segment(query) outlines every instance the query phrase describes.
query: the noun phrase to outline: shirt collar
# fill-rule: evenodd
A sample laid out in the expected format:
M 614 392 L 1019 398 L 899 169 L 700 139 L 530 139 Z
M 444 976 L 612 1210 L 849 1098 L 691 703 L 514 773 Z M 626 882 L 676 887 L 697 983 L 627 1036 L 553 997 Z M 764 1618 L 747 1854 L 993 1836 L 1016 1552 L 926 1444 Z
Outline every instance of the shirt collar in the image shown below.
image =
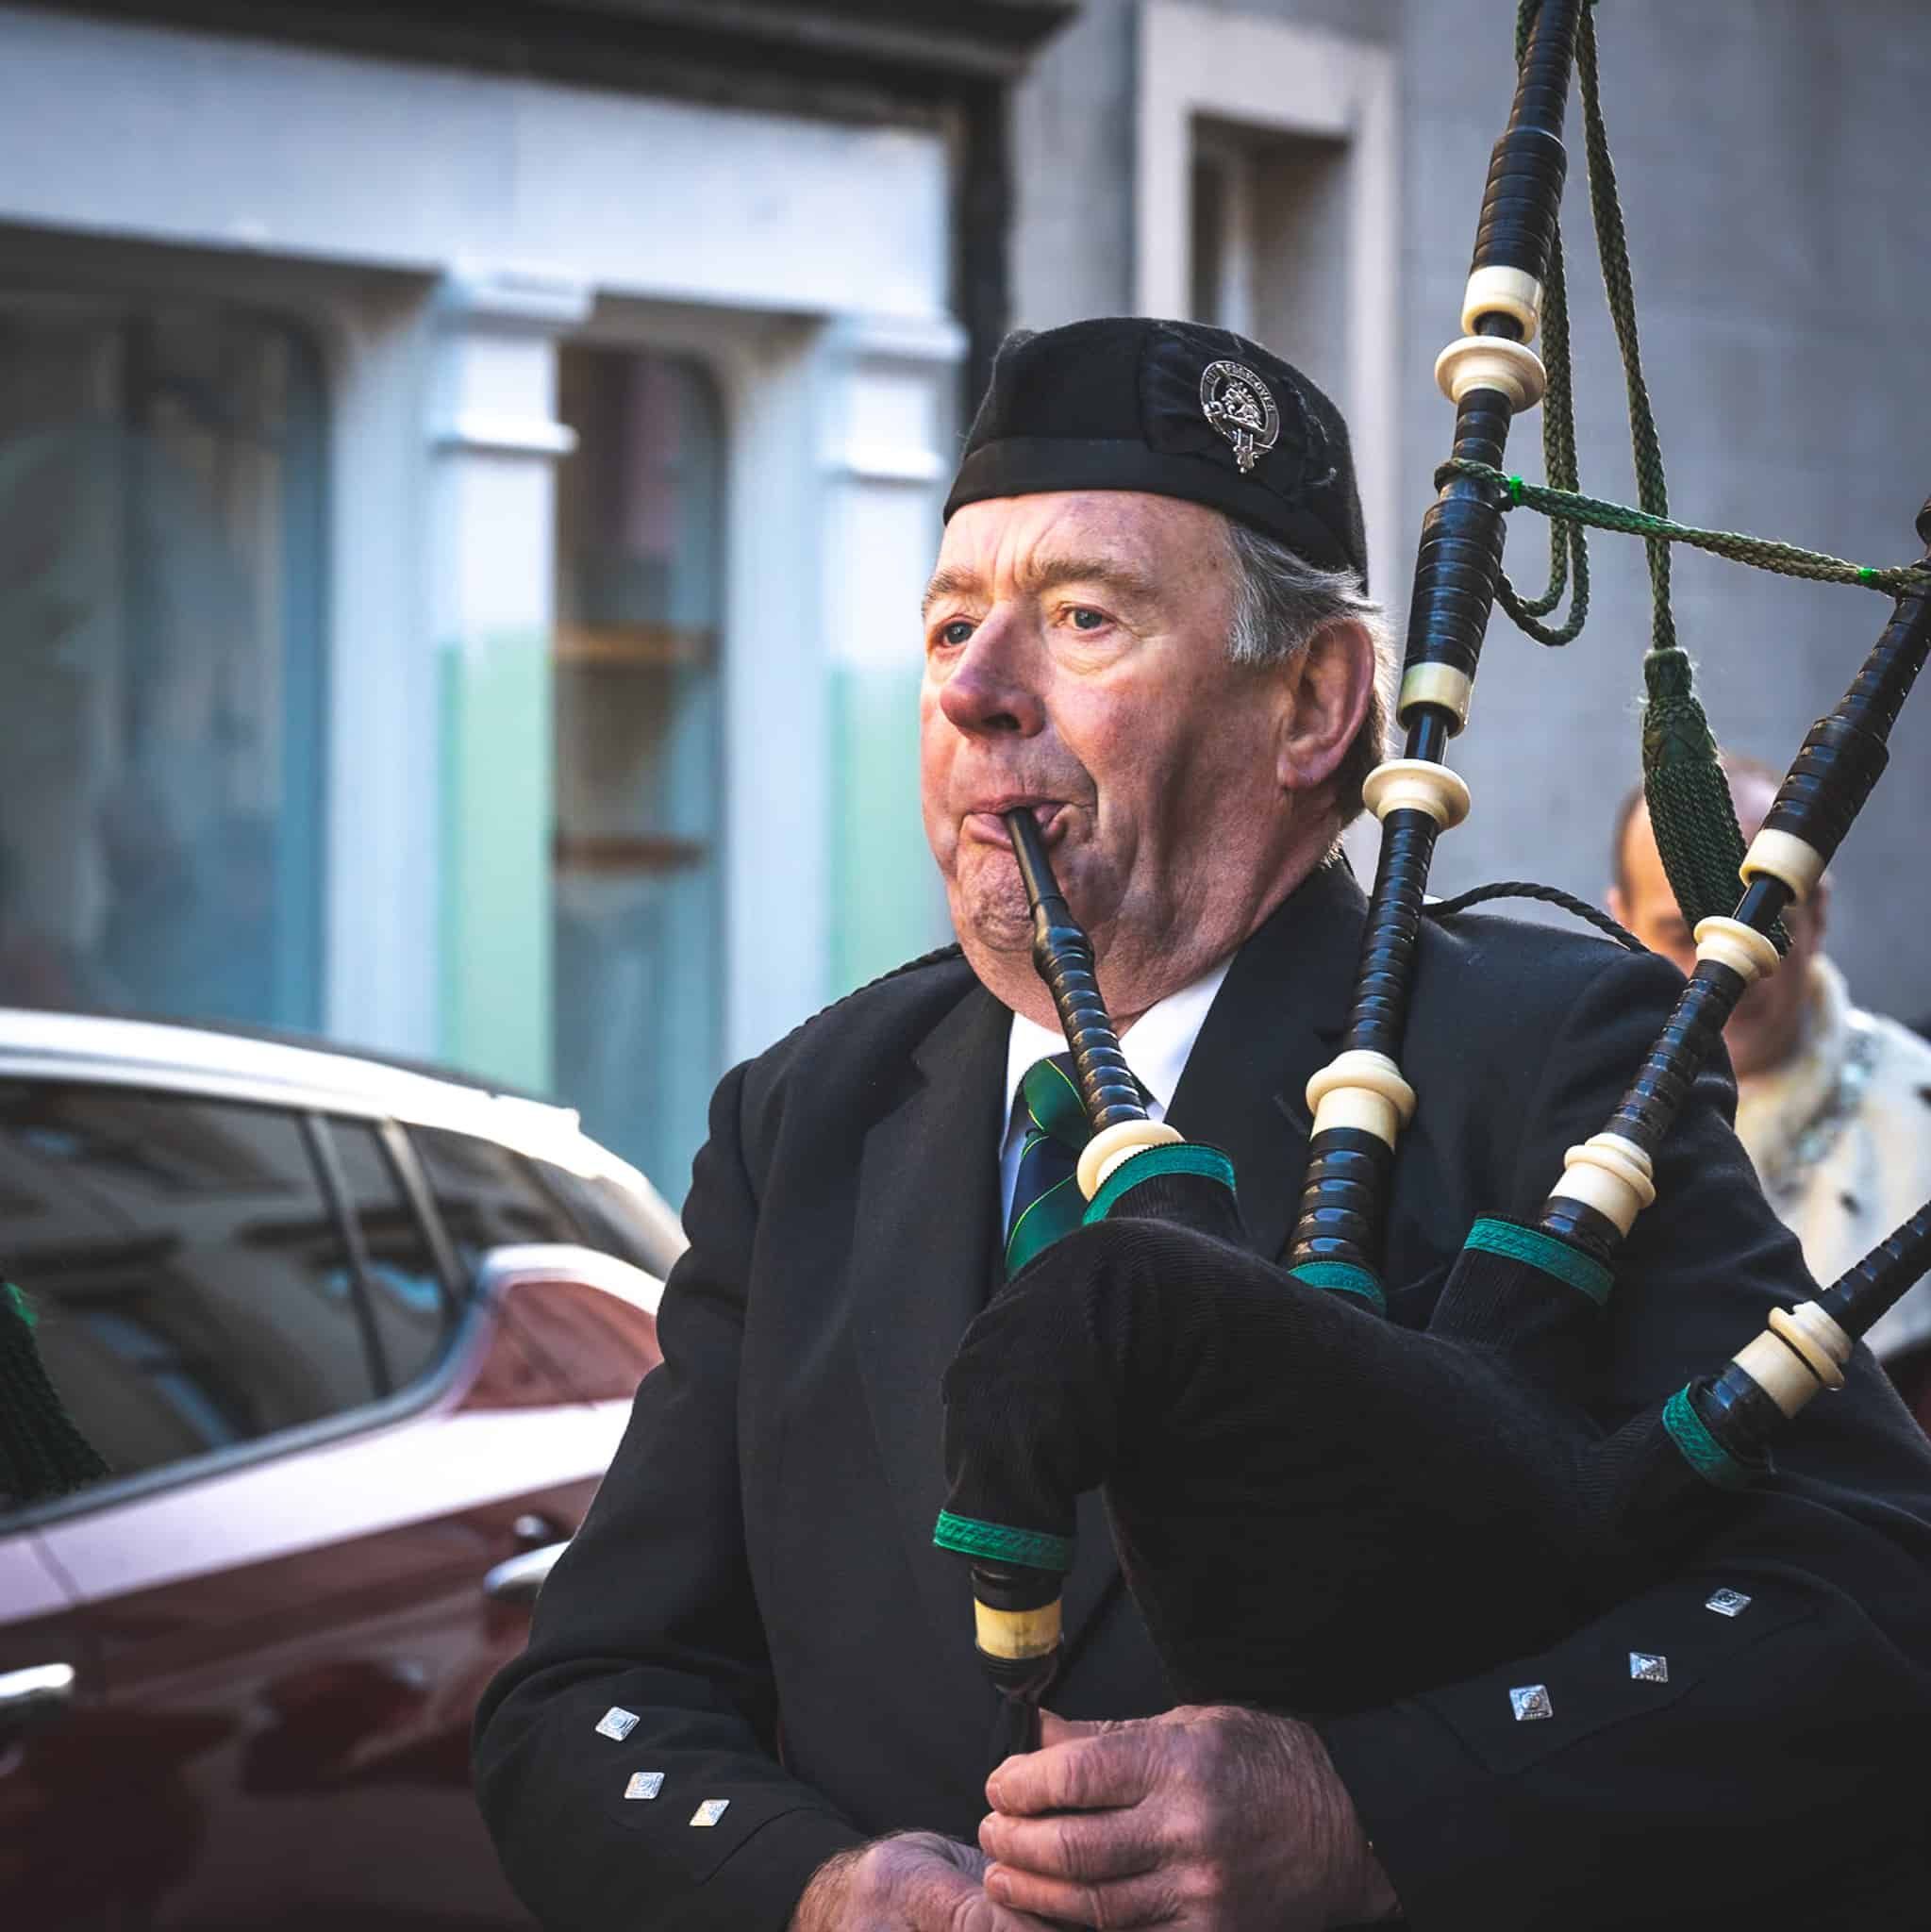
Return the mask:
M 1152 1097 L 1159 1119 L 1170 1106 L 1207 1013 L 1232 964 L 1232 954 L 1150 1008 L 1132 1024 L 1120 1043 L 1129 1067 Z M 1061 1030 L 1044 1028 L 1023 1014 L 1013 1013 L 1009 1030 L 1006 1091 L 1008 1122 L 1024 1074 L 1038 1060 L 1068 1050 Z

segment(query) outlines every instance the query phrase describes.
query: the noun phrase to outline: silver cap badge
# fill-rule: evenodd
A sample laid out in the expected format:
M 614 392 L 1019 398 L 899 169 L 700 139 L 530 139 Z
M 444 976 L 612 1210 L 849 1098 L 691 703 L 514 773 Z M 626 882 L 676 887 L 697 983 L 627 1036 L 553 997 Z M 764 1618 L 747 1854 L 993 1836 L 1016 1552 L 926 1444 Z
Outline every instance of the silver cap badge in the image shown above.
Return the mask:
M 1260 455 L 1273 448 L 1279 434 L 1281 417 L 1272 393 L 1258 375 L 1244 365 L 1229 360 L 1215 360 L 1203 371 L 1200 386 L 1200 405 L 1208 422 L 1232 446 L 1240 472 L 1250 472 Z

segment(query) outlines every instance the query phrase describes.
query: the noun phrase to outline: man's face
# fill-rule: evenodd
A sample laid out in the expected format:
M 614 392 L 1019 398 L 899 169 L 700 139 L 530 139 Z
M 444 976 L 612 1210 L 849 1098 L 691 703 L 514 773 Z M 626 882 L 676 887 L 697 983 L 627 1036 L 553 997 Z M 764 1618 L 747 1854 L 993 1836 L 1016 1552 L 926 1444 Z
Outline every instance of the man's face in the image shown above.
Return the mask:
M 1223 519 L 1207 508 L 1156 495 L 1101 491 L 1030 495 L 968 505 L 952 517 L 926 600 L 921 747 L 923 814 L 959 938 L 981 978 L 1010 1006 L 1040 1008 L 1027 959 L 1031 925 L 1001 810 L 1024 804 L 1040 818 L 1057 880 L 1101 956 L 1103 983 L 1118 1015 L 1130 1018 L 1239 944 L 1290 885 L 1299 845 L 1326 840 L 1324 784 L 1365 707 L 1369 674 L 1336 671 L 1332 647 L 1282 669 L 1235 667 L 1226 657 L 1236 576 Z
M 1735 1073 L 1742 1078 L 1776 1068 L 1799 1049 L 1808 982 L 1808 966 L 1822 941 L 1823 898 L 1822 892 L 1784 914 L 1791 946 L 1777 973 L 1746 990 L 1723 1031 Z M 1668 882 L 1646 808 L 1640 805 L 1630 823 L 1623 852 L 1624 887 L 1610 891 L 1610 910 L 1645 944 L 1673 960 L 1688 975 L 1695 966 L 1695 943 Z M 1740 825 L 1747 844 L 1770 809 L 1774 792 L 1760 780 L 1746 774 L 1733 785 Z

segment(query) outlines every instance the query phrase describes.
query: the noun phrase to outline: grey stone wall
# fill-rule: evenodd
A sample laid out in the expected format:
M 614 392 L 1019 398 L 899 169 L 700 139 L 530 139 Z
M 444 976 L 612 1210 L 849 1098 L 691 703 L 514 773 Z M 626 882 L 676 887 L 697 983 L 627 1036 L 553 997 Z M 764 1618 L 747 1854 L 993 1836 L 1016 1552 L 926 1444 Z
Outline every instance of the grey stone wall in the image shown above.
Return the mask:
M 1924 195 L 1923 101 L 1931 96 L 1931 11 L 1915 1 L 1628 0 L 1600 14 L 1605 101 L 1631 237 L 1648 374 L 1669 460 L 1673 509 L 1687 521 L 1778 536 L 1872 563 L 1906 560 L 1919 553 L 1910 522 L 1931 483 L 1931 204 Z M 1441 847 L 1439 891 L 1505 876 L 1535 876 L 1595 897 L 1605 885 L 1606 821 L 1639 769 L 1636 706 L 1650 617 L 1641 546 L 1606 535 L 1591 542 L 1595 600 L 1590 629 L 1564 653 L 1543 652 L 1497 617 L 1469 726 L 1453 758 L 1474 790 L 1474 816 Z M 1399 55 L 1403 191 L 1400 392 L 1403 529 L 1418 529 L 1452 421 L 1430 371 L 1455 326 L 1489 149 L 1507 114 L 1515 8 L 1507 0 L 1247 0 L 1242 11 L 1383 40 Z M 1080 22 L 1048 48 L 1017 100 L 1016 310 L 1030 326 L 1123 308 L 1131 298 L 1134 22 L 1131 0 L 1090 0 Z M 1889 612 L 1877 595 L 1769 578 L 1678 550 L 1676 614 L 1720 738 L 1782 767 L 1817 712 L 1835 701 Z M 1838 864 L 1832 946 L 1861 1000 L 1911 1020 L 1931 1011 L 1924 822 L 1931 806 L 1931 690 L 1901 724 L 1889 772 Z M 1628 500 L 1634 490 L 1618 361 L 1595 268 L 1575 117 L 1568 215 L 1584 488 Z M 1511 563 L 1524 583 L 1543 582 L 1546 526 L 1523 514 L 1512 530 Z M 1529 421 L 1511 450 L 1524 475 L 1540 475 L 1540 419 Z M 1382 562 L 1379 581 L 1400 602 L 1413 555 Z

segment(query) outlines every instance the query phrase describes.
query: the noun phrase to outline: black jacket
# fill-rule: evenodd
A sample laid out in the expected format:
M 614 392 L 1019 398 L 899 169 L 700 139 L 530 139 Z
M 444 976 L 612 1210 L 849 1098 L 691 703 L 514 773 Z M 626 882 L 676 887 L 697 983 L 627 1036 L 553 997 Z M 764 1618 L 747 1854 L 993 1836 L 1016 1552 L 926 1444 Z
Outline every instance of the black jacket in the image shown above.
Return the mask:
M 585 1524 L 541 1596 L 528 1652 L 492 1685 L 477 1719 L 477 1789 L 508 1874 L 551 1932 L 780 1932 L 813 1868 L 839 1849 L 889 1829 L 927 1826 L 971 1840 L 981 1817 L 992 1704 L 974 1657 L 962 1568 L 929 1541 L 943 1493 L 939 1383 L 960 1333 L 995 1281 L 1007 1013 L 955 958 L 886 980 L 831 1008 L 720 1085 L 685 1215 L 692 1247 L 674 1272 L 659 1316 L 663 1355 Z M 1922 1805 L 1908 1777 L 1880 1780 L 1931 1738 L 1931 1452 L 1861 1349 L 1847 1390 L 1812 1406 L 1771 1496 L 1746 1501 L 1717 1549 L 1547 1654 L 1323 1729 L 1413 1924 L 1436 1929 L 1704 1924 L 1764 1890 L 1756 1924 L 1900 1924 L 1876 1903 L 1908 1890 Z M 1573 1143 L 1601 1128 L 1682 983 L 1665 962 L 1545 928 L 1466 915 L 1424 927 L 1404 1062 L 1420 1105 L 1398 1155 L 1387 1254 L 1391 1319 L 1421 1324 L 1447 1258 L 1480 1212 L 1533 1213 Z M 1332 1056 L 1351 991 L 1364 905 L 1353 879 L 1335 867 L 1310 877 L 1240 952 L 1206 1022 L 1170 1111 L 1176 1127 L 1232 1155 L 1256 1247 L 1278 1254 L 1290 1228 L 1305 1155 L 1307 1077 Z M 1602 1412 L 1617 1418 L 1719 1365 L 1760 1329 L 1767 1307 L 1811 1292 L 1795 1243 L 1768 1210 L 1726 1123 L 1733 1089 L 1708 1073 L 1659 1160 L 1659 1198 L 1626 1246 L 1601 1374 Z M 1148 1715 L 1171 1702 L 1090 1497 L 1067 1594 L 1069 1661 L 1051 1701 L 1065 1715 Z M 1509 1690 L 1542 1684 L 1553 1716 L 1517 1721 Z M 1631 1652 L 1667 1657 L 1666 1684 L 1631 1677 Z M 621 1742 L 595 1730 L 613 1705 L 640 1719 Z M 624 1798 L 635 1771 L 665 1774 L 656 1800 Z M 1751 1598 L 1736 1618 L 1704 1607 L 1719 1587 Z M 704 1798 L 731 1801 L 714 1827 L 689 1823 Z

